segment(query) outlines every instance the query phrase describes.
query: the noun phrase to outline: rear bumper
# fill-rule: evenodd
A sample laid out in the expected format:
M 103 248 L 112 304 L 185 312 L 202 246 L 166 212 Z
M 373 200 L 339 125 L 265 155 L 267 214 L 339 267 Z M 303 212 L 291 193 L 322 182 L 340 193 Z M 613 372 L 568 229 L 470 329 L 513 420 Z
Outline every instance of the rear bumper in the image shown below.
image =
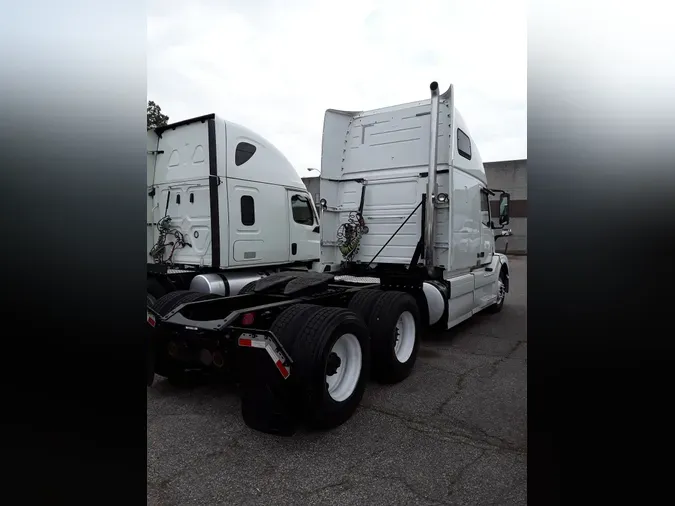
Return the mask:
M 242 415 L 246 424 L 255 430 L 278 435 L 293 435 L 298 424 L 297 393 L 297 380 L 292 374 L 293 366 L 290 356 L 272 333 L 266 330 L 233 327 L 217 330 L 200 328 L 199 322 L 192 322 L 188 325 L 169 323 L 148 307 L 148 387 L 151 383 L 155 373 L 163 376 L 163 365 L 168 360 L 180 363 L 184 368 L 201 368 L 213 372 L 220 371 L 234 377 L 240 388 Z M 220 356 L 224 359 L 221 366 L 213 359 Z
M 291 371 L 292 359 L 273 333 L 268 330 L 251 328 L 215 325 L 213 321 L 203 322 L 188 320 L 174 310 L 166 318 L 159 315 L 153 308 L 148 306 L 146 320 L 150 328 L 149 333 L 149 339 L 150 345 L 156 348 L 166 345 L 171 357 L 176 360 L 189 363 L 200 363 L 205 366 L 211 365 L 209 354 L 237 352 L 247 354 L 252 350 L 263 350 L 284 380 L 289 378 Z

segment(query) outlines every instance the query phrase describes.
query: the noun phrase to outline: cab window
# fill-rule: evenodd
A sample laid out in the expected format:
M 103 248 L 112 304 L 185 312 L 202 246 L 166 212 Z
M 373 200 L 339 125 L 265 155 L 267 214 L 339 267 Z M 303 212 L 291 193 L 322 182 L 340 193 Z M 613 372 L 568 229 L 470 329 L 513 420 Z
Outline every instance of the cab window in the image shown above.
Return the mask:
M 309 198 L 303 195 L 296 194 L 291 197 L 292 216 L 295 222 L 301 224 L 310 226 L 314 224 L 314 213 Z
M 490 222 L 490 213 L 489 196 L 486 191 L 481 191 L 481 220 L 484 225 L 489 226 Z

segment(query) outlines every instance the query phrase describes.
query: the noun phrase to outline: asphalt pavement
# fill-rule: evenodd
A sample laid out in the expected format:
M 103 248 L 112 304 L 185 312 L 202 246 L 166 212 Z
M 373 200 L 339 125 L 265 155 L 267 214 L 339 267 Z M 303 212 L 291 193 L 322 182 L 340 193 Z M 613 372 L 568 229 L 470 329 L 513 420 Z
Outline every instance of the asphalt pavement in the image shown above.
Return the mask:
M 526 257 L 510 257 L 511 289 L 501 313 L 478 315 L 449 331 L 425 336 L 413 374 L 402 383 L 387 387 L 370 382 L 360 408 L 346 424 L 325 433 L 300 432 L 288 439 L 249 430 L 241 418 L 239 398 L 232 386 L 206 384 L 189 389 L 173 387 L 161 379 L 147 390 L 147 503 L 154 505 L 220 504 L 235 505 L 437 505 L 526 505 L 527 420 L 527 342 Z

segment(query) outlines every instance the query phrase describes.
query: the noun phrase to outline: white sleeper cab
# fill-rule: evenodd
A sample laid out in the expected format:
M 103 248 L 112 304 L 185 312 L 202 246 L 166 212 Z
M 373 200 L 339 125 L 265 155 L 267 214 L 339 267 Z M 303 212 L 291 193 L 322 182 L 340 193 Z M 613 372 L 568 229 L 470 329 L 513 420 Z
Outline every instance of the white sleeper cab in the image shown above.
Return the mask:
M 148 386 L 157 374 L 175 382 L 191 371 L 235 377 L 241 388 L 243 420 L 252 428 L 273 434 L 292 434 L 300 424 L 324 430 L 348 421 L 360 403 L 369 378 L 391 385 L 405 380 L 414 369 L 423 330 L 430 326 L 448 329 L 479 312 L 500 312 L 509 289 L 508 257 L 495 252 L 495 238 L 509 235 L 509 193 L 489 188 L 480 154 L 467 125 L 456 109 L 453 86 L 441 95 L 434 81 L 429 99 L 365 112 L 326 111 L 323 128 L 319 216 L 290 165 L 278 162 L 278 180 L 263 168 L 282 155 L 249 132 L 214 118 L 193 120 L 195 140 L 201 124 L 209 126 L 198 140 L 165 141 L 159 169 L 148 183 L 160 195 L 149 209 L 148 222 L 161 223 L 147 245 L 156 265 L 180 263 L 213 270 L 195 275 L 195 271 L 165 272 L 165 285 L 189 284 L 190 290 L 172 290 L 156 300 L 148 294 Z M 221 139 L 215 148 L 204 151 L 217 159 L 217 169 L 211 161 L 199 176 L 205 179 L 201 212 L 190 214 L 173 204 L 179 187 L 182 202 L 197 193 L 188 167 L 205 163 L 197 148 L 212 138 Z M 256 273 L 254 279 L 230 277 L 230 272 L 259 262 L 279 266 L 276 272 Z M 256 198 L 255 224 L 247 225 L 249 214 L 242 198 Z M 161 234 L 178 223 L 181 232 L 171 245 Z M 489 196 L 499 194 L 499 216 L 490 216 Z M 256 165 L 245 168 L 261 149 L 270 149 Z M 182 169 L 180 186 L 166 175 Z M 189 246 L 197 230 L 208 237 Z M 310 269 L 291 264 L 296 254 L 299 264 L 311 262 Z M 163 216 L 171 216 L 170 226 L 161 226 Z M 170 140 L 171 127 L 158 133 Z M 278 230 L 269 230 L 276 213 Z M 210 237 L 215 229 L 221 231 L 218 241 Z M 170 148 L 180 153 L 173 163 Z
M 326 111 L 324 124 L 320 186 L 322 200 L 321 269 L 328 271 L 339 269 L 345 261 L 352 264 L 355 271 L 376 271 L 379 266 L 403 273 L 415 272 L 421 265 L 427 268 L 423 285 L 430 324 L 441 321 L 449 328 L 485 308 L 500 309 L 508 288 L 509 274 L 507 256 L 495 252 L 495 231 L 507 223 L 509 194 L 501 193 L 499 225 L 495 225 L 490 215 L 489 196 L 495 194 L 488 187 L 481 156 L 466 124 L 454 105 L 453 86 L 439 97 L 437 85 L 432 84 L 432 99 L 364 112 Z
M 147 134 L 148 161 L 147 166 L 147 232 L 148 292 L 155 299 L 173 290 L 188 287 L 196 291 L 225 296 L 237 294 L 244 285 L 282 267 L 295 266 L 309 266 L 319 258 L 319 223 L 314 203 L 297 172 L 281 152 L 261 136 L 244 127 L 212 114 L 149 130 Z M 183 276 L 168 276 L 179 271 Z

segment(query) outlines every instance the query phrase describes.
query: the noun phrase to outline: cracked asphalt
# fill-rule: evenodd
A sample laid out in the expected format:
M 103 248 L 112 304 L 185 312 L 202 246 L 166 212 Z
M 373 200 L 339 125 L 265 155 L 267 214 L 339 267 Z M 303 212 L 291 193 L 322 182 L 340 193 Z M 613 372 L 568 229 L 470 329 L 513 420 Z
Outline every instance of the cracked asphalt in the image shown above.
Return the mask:
M 177 389 L 158 379 L 147 392 L 147 503 L 154 505 L 190 504 L 295 505 L 526 505 L 527 420 L 527 348 L 526 257 L 510 257 L 511 289 L 501 314 L 478 315 L 450 331 L 426 335 L 412 376 L 395 386 L 368 385 L 363 402 L 353 417 L 343 426 L 325 433 L 301 432 L 289 439 L 254 432 L 242 422 L 239 399 L 232 386 L 203 385 L 190 389 Z

